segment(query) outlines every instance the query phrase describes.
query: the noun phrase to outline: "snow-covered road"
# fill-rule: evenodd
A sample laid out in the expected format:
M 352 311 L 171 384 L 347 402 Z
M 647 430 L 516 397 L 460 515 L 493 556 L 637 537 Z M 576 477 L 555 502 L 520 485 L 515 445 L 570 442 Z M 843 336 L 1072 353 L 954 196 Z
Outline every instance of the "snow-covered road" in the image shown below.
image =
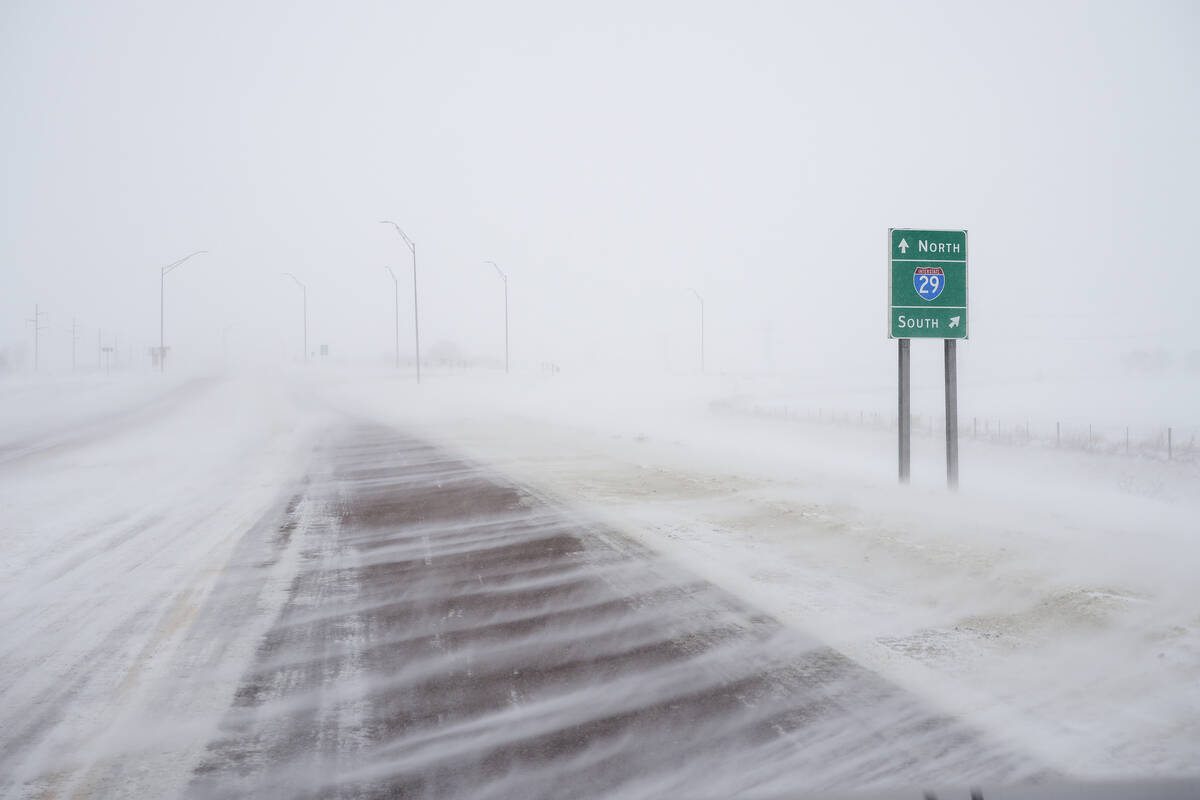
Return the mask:
M 343 402 L 381 421 L 419 420 L 423 430 L 558 502 L 583 510 L 799 630 L 809 632 L 889 679 L 1039 756 L 1065 775 L 1092 780 L 1196 775 L 1200 743 L 1200 522 L 1200 464 L 962 442 L 962 485 L 957 495 L 945 492 L 943 455 L 936 437 L 914 439 L 913 486 L 900 488 L 895 477 L 895 434 L 883 429 L 739 417 L 713 412 L 747 385 L 737 378 L 618 380 L 434 380 L 419 393 L 394 390 L 409 401 L 399 405 L 374 384 L 349 377 L 336 391 Z
M 115 756 L 138 751 L 171 736 L 144 722 L 162 719 L 163 702 L 182 702 L 219 716 L 229 701 L 223 690 L 236 681 L 272 612 L 265 592 L 253 614 L 232 606 L 205 630 L 198 630 L 198 614 L 227 568 L 235 548 L 299 477 L 294 460 L 305 448 L 305 422 L 294 401 L 273 384 L 205 379 L 184 381 L 130 396 L 126 409 L 98 402 L 91 418 L 80 413 L 63 428 L 41 423 L 41 404 L 22 399 L 8 417 L 32 417 L 0 472 L 0 727 L 0 784 L 32 795 L 90 793 L 92 783 Z M 143 770 L 161 769 L 155 780 L 176 780 L 188 770 L 173 751 L 170 758 L 143 761 Z M 179 719 L 180 725 L 198 730 L 216 723 L 202 713 Z
M 1036 759 L 996 743 L 962 722 L 945 716 L 822 644 L 771 619 L 623 537 L 550 505 L 479 467 L 391 429 L 371 426 L 342 429 L 330 437 L 289 523 L 302 562 L 281 614 L 263 642 L 188 793 L 195 797 L 320 795 L 489 798 L 624 797 L 768 797 L 840 787 L 921 786 L 933 781 L 1006 783 L 1048 774 Z

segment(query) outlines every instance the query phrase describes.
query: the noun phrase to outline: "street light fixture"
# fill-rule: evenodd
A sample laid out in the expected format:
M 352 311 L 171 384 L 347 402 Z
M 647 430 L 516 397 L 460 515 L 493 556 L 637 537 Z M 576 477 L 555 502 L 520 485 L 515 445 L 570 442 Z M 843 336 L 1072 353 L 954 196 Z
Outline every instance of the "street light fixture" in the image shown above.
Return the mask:
M 695 289 L 690 289 L 699 302 L 700 306 L 700 363 L 702 375 L 705 371 L 705 342 L 704 319 L 704 300 Z
M 507 276 L 498 266 L 494 261 L 487 260 L 483 263 L 491 264 L 503 280 L 504 288 L 505 316 L 505 369 L 507 375 L 509 372 L 509 330 L 508 307 L 508 280 Z
M 289 272 L 285 272 L 280 274 L 290 277 L 302 289 L 303 295 L 303 335 L 304 357 L 304 363 L 307 364 L 308 360 L 307 337 L 307 290 L 305 284 L 298 279 L 295 275 Z
M 192 253 L 176 261 L 161 268 L 160 277 L 160 336 L 159 359 L 160 372 L 165 371 L 164 324 L 164 309 L 165 275 L 183 265 L 187 261 L 196 255 L 205 254 L 209 251 L 200 250 Z
M 398 280 L 394 272 L 390 266 L 384 266 L 393 281 L 394 285 L 395 332 L 395 365 L 398 370 L 400 363 L 399 334 L 398 290 Z
M 419 336 L 418 300 L 417 283 L 417 264 L 415 243 L 403 231 L 396 222 L 385 220 L 379 223 L 393 226 L 410 250 L 412 255 L 413 267 L 414 332 L 415 336 L 416 372 L 416 378 L 418 385 L 420 382 L 420 359 Z

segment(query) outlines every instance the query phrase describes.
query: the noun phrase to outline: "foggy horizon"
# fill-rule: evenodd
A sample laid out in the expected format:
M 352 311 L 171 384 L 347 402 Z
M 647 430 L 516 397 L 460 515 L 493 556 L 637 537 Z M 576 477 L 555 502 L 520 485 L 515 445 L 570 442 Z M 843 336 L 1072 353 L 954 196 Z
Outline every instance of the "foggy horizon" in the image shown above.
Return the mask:
M 496 365 L 503 360 L 503 286 L 489 259 L 509 274 L 512 360 L 532 370 L 544 362 L 687 372 L 696 368 L 697 292 L 705 298 L 707 368 L 715 373 L 863 371 L 874 381 L 894 357 L 885 326 L 885 237 L 888 227 L 962 228 L 970 231 L 971 340 L 961 348 L 964 365 L 1002 374 L 1112 369 L 1131 354 L 1157 352 L 1172 370 L 1196 369 L 1198 284 L 1188 227 L 1198 211 L 1200 75 L 1190 41 L 1199 17 L 1189 3 L 1024 6 L 856 5 L 834 9 L 792 4 L 658 4 L 572 9 L 534 3 L 502 10 L 477 4 L 436 10 L 362 2 L 333 14 L 316 6 L 184 6 L 10 4 L 3 27 L 5 129 L 0 346 L 30 369 L 34 304 L 47 314 L 40 366 L 57 372 L 70 367 L 70 327 L 77 320 L 80 352 L 94 355 L 97 330 L 146 368 L 158 340 L 160 268 L 196 250 L 208 250 L 166 278 L 164 326 L 171 364 L 298 362 L 301 351 L 301 291 L 280 273 L 291 272 L 308 285 L 309 352 L 327 344 L 332 358 L 385 364 L 394 355 L 393 268 L 399 281 L 400 356 L 412 360 L 412 267 L 409 249 L 383 220 L 395 220 L 416 243 L 423 357 L 435 348 Z

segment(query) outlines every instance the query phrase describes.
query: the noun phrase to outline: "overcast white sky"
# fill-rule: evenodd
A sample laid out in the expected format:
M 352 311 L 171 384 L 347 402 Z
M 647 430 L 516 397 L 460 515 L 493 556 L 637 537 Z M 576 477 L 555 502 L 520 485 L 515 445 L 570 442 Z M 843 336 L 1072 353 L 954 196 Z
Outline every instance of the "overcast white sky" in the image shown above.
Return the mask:
M 78 318 L 84 350 L 94 359 L 97 328 L 142 352 L 159 338 L 159 267 L 198 249 L 209 249 L 166 279 L 166 337 L 181 359 L 218 355 L 223 337 L 236 352 L 280 360 L 300 356 L 300 291 L 279 273 L 291 270 L 309 285 L 309 344 L 348 357 L 389 358 L 393 333 L 391 265 L 401 277 L 401 348 L 411 353 L 411 261 L 397 234 L 377 221 L 394 218 L 417 243 L 423 346 L 452 340 L 469 355 L 503 357 L 503 288 L 488 258 L 509 272 L 514 363 L 618 361 L 683 371 L 695 363 L 697 289 L 706 301 L 710 368 L 762 370 L 769 350 L 779 369 L 820 370 L 836 363 L 884 372 L 894 363 L 894 344 L 886 339 L 887 227 L 962 227 L 970 230 L 972 335 L 961 356 L 976 369 L 1055 369 L 1070 363 L 1098 364 L 1126 350 L 1163 347 L 1180 359 L 1200 347 L 1196 220 L 1200 218 L 1200 6 L 1195 3 L 425 3 L 63 2 L 7 0 L 0 9 L 0 347 L 29 343 L 34 303 L 48 313 L 43 363 L 69 367 L 71 321 Z

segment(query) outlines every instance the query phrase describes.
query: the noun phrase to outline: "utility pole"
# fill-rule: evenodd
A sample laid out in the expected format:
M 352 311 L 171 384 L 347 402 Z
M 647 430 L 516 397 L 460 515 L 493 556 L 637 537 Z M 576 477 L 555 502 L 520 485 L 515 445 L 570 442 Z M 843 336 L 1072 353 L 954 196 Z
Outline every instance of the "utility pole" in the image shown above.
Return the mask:
M 34 369 L 36 373 L 39 369 L 40 332 L 49 328 L 47 325 L 42 324 L 41 317 L 47 316 L 47 312 L 40 312 L 39 306 L 35 303 L 35 313 L 32 319 L 27 319 L 26 323 L 32 323 L 34 329 L 35 339 L 35 348 Z
M 390 266 L 384 266 L 393 281 L 394 287 L 394 307 L 395 329 L 395 367 L 399 370 L 400 362 L 399 335 L 398 287 L 398 279 Z
M 417 263 L 415 242 L 406 235 L 396 222 L 385 220 L 379 223 L 392 225 L 408 247 L 412 255 L 413 271 L 414 328 L 415 342 L 416 382 L 420 384 L 420 358 L 419 335 L 418 295 L 417 282 Z
M 504 285 L 505 328 L 505 368 L 506 374 L 509 374 L 509 327 L 508 304 L 508 281 L 506 273 L 503 272 L 494 261 L 486 261 L 484 262 L 492 265 L 500 276 Z
M 303 296 L 303 336 L 304 358 L 304 363 L 307 364 L 308 360 L 307 337 L 307 292 L 305 284 L 298 279 L 295 275 L 289 272 L 281 273 L 291 278 L 302 288 Z

